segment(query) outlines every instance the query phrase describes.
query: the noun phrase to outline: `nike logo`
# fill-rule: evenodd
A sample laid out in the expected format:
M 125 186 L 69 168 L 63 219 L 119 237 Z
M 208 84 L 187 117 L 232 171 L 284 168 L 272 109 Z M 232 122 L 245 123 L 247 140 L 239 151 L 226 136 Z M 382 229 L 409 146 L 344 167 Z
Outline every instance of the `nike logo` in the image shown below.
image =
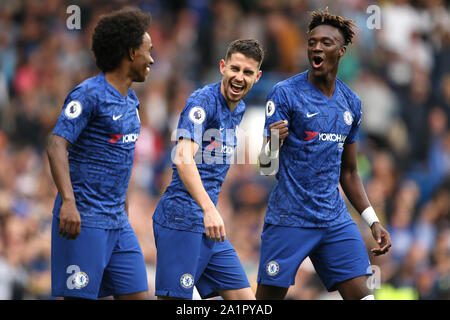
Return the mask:
M 112 116 L 113 120 L 114 121 L 115 121 L 122 117 L 122 114 L 117 116 L 113 115 L 113 118 Z
M 219 130 L 220 131 L 224 130 L 224 127 L 220 127 Z
M 320 112 L 318 112 L 311 114 L 309 112 L 306 114 L 307 118 L 309 118 L 313 117 L 319 113 Z

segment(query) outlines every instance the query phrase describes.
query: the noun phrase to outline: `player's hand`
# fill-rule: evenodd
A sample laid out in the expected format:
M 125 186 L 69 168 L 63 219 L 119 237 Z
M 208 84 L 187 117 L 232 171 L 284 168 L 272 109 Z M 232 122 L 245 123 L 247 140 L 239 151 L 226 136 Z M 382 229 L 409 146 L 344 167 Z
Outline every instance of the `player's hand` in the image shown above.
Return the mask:
M 60 211 L 60 216 L 59 233 L 63 238 L 67 238 L 67 240 L 75 240 L 79 234 L 81 230 L 81 220 L 80 215 L 76 206 L 75 201 L 63 201 Z
M 226 233 L 224 223 L 222 218 L 220 214 L 215 207 L 211 208 L 212 209 L 204 211 L 204 224 L 206 232 L 207 237 L 214 241 L 219 241 L 224 242 L 226 238 Z
M 386 230 L 381 226 L 379 222 L 374 222 L 371 227 L 372 234 L 379 246 L 379 248 L 375 248 L 371 249 L 371 252 L 376 256 L 384 254 L 388 252 L 391 246 L 391 241 L 390 236 L 387 230 Z
M 278 135 L 279 141 L 280 148 L 285 138 L 289 135 L 288 126 L 288 121 L 286 120 L 280 120 L 269 125 L 269 129 L 270 135 L 271 140 L 277 137 Z

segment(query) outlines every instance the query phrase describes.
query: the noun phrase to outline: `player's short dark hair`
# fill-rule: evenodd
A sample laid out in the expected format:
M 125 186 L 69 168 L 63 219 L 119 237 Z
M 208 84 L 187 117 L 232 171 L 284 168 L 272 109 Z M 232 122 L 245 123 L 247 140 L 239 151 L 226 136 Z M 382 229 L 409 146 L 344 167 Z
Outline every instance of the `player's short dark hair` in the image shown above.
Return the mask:
M 320 25 L 330 25 L 336 28 L 340 31 L 343 36 L 344 40 L 344 45 L 349 45 L 352 41 L 355 33 L 352 29 L 356 26 L 352 20 L 346 19 L 340 16 L 328 13 L 328 7 L 326 7 L 325 11 L 321 11 L 317 10 L 311 13 L 311 20 L 308 26 L 307 31 L 309 33 L 315 28 Z
M 228 47 L 226 54 L 226 60 L 230 59 L 232 54 L 237 53 L 235 52 L 241 53 L 247 57 L 251 58 L 258 62 L 259 66 L 260 66 L 262 62 L 264 57 L 264 53 L 263 49 L 261 45 L 257 40 L 253 39 L 239 39 L 231 42 Z
M 149 27 L 151 21 L 151 17 L 150 13 L 146 13 L 137 8 L 127 7 L 101 16 L 94 30 L 92 37 L 92 50 L 95 56 L 97 66 L 104 72 L 112 71 L 118 67 L 122 59 L 128 52 L 132 48 L 136 49 L 142 44 L 143 36 Z

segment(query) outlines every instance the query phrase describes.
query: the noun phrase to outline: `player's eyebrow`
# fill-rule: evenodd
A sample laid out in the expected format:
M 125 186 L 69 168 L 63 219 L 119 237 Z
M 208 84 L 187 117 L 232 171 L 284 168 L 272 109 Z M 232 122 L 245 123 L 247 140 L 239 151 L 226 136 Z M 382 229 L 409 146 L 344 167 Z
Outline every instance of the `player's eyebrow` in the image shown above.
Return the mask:
M 244 67 L 243 70 L 244 73 L 253 74 L 255 73 L 254 70 L 247 68 Z M 241 68 L 241 66 L 233 64 L 231 64 L 230 67 L 231 69 L 235 69 L 240 70 Z
M 311 41 L 323 41 L 321 42 L 329 41 L 333 42 L 335 44 L 339 45 L 344 46 L 344 41 L 339 39 L 340 38 L 332 36 L 314 37 L 313 36 L 307 39 L 307 44 L 309 45 Z
M 308 39 L 308 41 L 313 40 L 320 40 L 324 41 L 326 40 L 337 41 L 339 40 L 335 37 L 325 36 L 319 37 L 321 36 L 310 36 Z

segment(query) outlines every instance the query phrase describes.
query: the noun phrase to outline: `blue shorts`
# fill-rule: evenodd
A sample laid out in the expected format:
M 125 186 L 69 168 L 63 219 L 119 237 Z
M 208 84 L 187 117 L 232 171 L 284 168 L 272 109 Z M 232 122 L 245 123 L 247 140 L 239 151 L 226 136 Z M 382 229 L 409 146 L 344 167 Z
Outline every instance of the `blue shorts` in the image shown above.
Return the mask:
M 258 283 L 285 288 L 295 284 L 295 277 L 300 265 L 308 255 L 311 260 L 315 269 L 328 291 L 334 291 L 338 283 L 360 276 L 372 274 L 368 255 L 363 240 L 356 225 L 353 221 L 347 224 L 323 228 L 309 228 L 289 227 L 267 224 L 263 227 L 259 269 L 258 274 Z
M 203 299 L 218 296 L 218 290 L 229 290 L 250 287 L 247 277 L 240 261 L 234 249 L 227 239 L 223 242 L 212 241 L 204 234 L 167 228 L 154 222 L 153 224 L 155 240 L 157 251 L 157 261 L 155 285 L 156 286 L 155 295 L 160 296 L 192 299 L 194 285 Z
M 146 267 L 141 249 L 137 238 L 130 224 L 120 229 L 103 229 L 83 227 L 76 240 L 68 240 L 58 235 L 59 219 L 54 217 L 52 223 L 51 260 L 51 270 L 52 296 L 59 297 L 75 297 L 89 299 L 95 299 L 106 296 L 130 294 L 148 290 Z

